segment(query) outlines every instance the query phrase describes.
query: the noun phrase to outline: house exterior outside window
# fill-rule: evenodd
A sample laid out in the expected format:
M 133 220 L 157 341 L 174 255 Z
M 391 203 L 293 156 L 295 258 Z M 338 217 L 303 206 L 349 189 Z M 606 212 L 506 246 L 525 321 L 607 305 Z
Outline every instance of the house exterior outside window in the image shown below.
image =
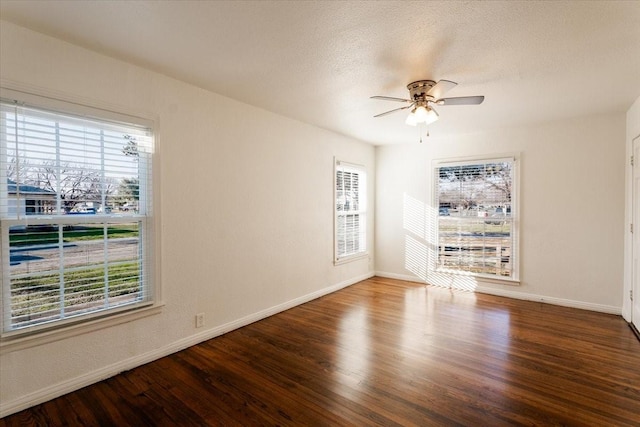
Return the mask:
M 54 191 L 30 185 L 19 185 L 14 181 L 8 179 L 7 194 L 8 211 L 9 216 L 18 214 L 25 215 L 32 215 L 52 213 L 56 205 L 56 194 Z

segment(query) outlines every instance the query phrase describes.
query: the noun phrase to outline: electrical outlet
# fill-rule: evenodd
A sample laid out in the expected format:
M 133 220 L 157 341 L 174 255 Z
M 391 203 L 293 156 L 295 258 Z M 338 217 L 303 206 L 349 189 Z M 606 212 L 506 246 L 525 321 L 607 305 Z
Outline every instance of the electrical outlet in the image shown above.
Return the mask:
M 195 324 L 196 328 L 200 328 L 204 326 L 204 313 L 197 313 L 195 317 Z

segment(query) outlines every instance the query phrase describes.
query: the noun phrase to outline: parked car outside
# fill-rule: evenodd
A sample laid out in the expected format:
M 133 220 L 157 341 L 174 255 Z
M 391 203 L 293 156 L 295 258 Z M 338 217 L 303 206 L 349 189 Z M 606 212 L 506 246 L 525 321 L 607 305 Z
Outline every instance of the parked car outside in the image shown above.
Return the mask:
M 488 220 L 485 220 L 485 223 L 488 224 L 502 225 L 504 221 L 505 218 L 509 215 L 510 215 L 510 208 L 507 208 L 506 210 L 502 207 L 497 207 L 494 212 L 490 215 L 486 215 L 492 219 Z
M 75 207 L 70 211 L 67 213 L 70 215 L 95 215 L 97 210 L 93 207 Z

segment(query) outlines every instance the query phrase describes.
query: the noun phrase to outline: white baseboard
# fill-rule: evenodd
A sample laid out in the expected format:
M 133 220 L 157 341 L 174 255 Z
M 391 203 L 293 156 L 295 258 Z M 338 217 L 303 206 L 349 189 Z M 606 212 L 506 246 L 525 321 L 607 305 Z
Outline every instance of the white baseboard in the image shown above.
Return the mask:
M 163 347 L 137 356 L 132 357 L 88 373 L 36 391 L 13 400 L 0 402 L 0 418 L 50 400 L 111 377 L 120 373 L 153 361 L 213 338 L 271 316 L 278 313 L 334 292 L 356 283 L 374 276 L 372 272 L 328 287 L 260 311 L 230 322 L 181 339 Z
M 569 307 L 617 315 L 622 315 L 621 307 L 611 306 L 586 302 L 574 300 L 553 297 L 542 295 L 513 291 L 511 286 L 507 289 L 503 289 L 491 288 L 483 286 L 479 286 L 475 288 L 475 292 L 517 299 L 546 303 L 554 305 Z M 416 276 L 377 271 L 376 276 L 408 281 L 429 284 Z
M 561 298 L 551 297 L 542 295 L 519 292 L 515 292 L 510 290 L 504 290 L 479 286 L 476 290 L 477 292 L 516 299 L 538 302 L 567 307 L 581 309 L 617 315 L 621 315 L 621 307 L 611 306 Z
M 392 273 L 379 271 L 375 271 L 375 275 L 380 277 L 400 280 L 421 283 L 426 284 L 426 282 L 422 279 L 416 276 L 411 275 L 407 275 Z

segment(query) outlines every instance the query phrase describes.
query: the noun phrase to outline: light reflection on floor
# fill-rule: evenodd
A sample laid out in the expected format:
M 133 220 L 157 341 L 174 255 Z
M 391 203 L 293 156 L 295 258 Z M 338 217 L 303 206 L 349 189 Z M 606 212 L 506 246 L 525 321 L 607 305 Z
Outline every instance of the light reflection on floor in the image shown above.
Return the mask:
M 508 353 L 511 339 L 509 311 L 495 306 L 487 307 L 477 304 L 476 295 L 471 292 L 426 285 L 417 285 L 406 289 L 403 298 L 404 307 L 401 322 L 392 325 L 376 316 L 369 316 L 370 310 L 384 309 L 385 301 L 376 296 L 358 306 L 350 308 L 341 320 L 338 330 L 336 359 L 333 373 L 336 377 L 335 391 L 341 395 L 357 401 L 367 398 L 372 386 L 380 387 L 379 380 L 381 375 L 371 368 L 381 369 L 377 355 L 384 346 L 384 352 L 397 350 L 393 366 L 384 366 L 384 370 L 393 372 L 393 382 L 388 385 L 398 388 L 414 387 L 417 382 L 426 386 L 433 381 L 441 381 L 443 373 L 438 371 L 431 362 L 435 360 L 446 360 L 448 355 L 458 352 L 483 351 L 483 366 L 474 366 L 473 370 L 482 371 L 489 368 L 494 374 L 497 370 L 507 379 L 510 363 Z M 496 383 L 487 378 L 487 387 L 503 390 L 508 386 L 508 382 Z M 465 369 L 447 375 L 464 375 Z M 481 320 L 478 324 L 479 313 Z
M 340 387 L 340 390 L 335 390 L 340 394 L 356 400 L 359 390 L 359 385 L 370 375 L 369 371 L 371 347 L 369 334 L 370 328 L 367 308 L 363 306 L 359 306 L 352 309 L 342 318 L 338 329 L 337 358 L 336 362 L 337 370 L 336 374 L 340 376 L 340 380 L 336 381 L 336 385 Z

